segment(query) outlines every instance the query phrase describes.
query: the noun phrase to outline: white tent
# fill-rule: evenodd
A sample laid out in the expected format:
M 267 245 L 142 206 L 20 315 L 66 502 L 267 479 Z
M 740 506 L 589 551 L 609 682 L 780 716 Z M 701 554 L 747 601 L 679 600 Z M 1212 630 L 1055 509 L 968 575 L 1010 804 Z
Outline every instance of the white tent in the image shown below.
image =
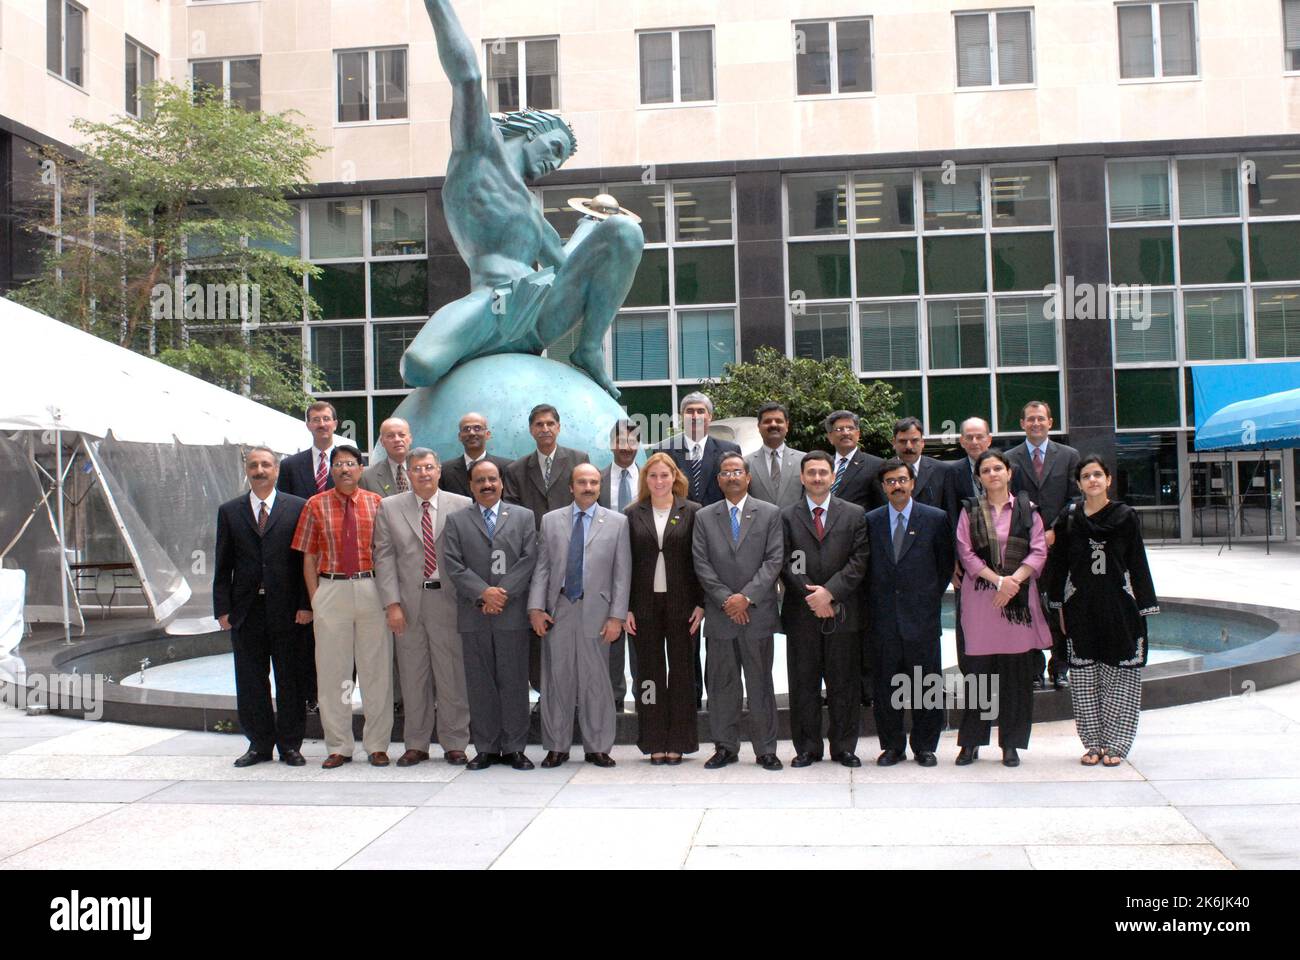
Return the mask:
M 125 550 L 128 559 L 116 566 L 132 568 L 149 609 L 159 623 L 173 619 L 188 605 L 191 616 L 208 616 L 216 507 L 244 485 L 237 448 L 263 444 L 283 454 L 303 449 L 311 439 L 302 422 L 7 300 L 0 298 L 0 336 L 5 346 L 6 376 L 0 380 L 0 481 L 0 558 L 27 571 L 26 619 L 82 624 L 72 567 L 105 570 L 93 554 Z M 65 506 L 73 510 L 71 531 L 65 526 Z

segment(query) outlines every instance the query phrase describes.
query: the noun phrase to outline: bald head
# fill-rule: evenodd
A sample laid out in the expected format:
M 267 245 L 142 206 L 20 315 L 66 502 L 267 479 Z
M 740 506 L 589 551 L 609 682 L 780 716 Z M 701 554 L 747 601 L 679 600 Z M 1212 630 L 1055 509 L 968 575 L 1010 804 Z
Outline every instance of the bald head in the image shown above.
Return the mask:
M 595 503 L 599 496 L 601 484 L 600 470 L 590 463 L 583 463 L 574 468 L 571 477 L 570 485 L 575 501 L 581 510 L 587 510 Z
M 412 441 L 409 424 L 403 418 L 391 417 L 382 422 L 380 426 L 380 442 L 387 454 L 389 459 L 395 463 L 404 463 L 410 449 Z
M 458 429 L 458 438 L 464 449 L 465 455 L 473 459 L 479 459 L 485 451 L 487 442 L 491 437 L 491 432 L 486 417 L 479 412 L 468 412 L 460 419 Z

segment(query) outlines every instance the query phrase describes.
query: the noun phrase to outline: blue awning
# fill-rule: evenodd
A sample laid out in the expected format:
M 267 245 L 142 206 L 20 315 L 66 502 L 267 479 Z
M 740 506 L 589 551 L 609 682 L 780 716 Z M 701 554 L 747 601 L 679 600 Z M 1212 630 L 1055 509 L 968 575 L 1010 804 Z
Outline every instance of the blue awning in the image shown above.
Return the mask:
M 1196 417 L 1195 450 L 1240 450 L 1289 448 L 1300 446 L 1300 363 L 1257 363 L 1192 367 L 1192 376 Z

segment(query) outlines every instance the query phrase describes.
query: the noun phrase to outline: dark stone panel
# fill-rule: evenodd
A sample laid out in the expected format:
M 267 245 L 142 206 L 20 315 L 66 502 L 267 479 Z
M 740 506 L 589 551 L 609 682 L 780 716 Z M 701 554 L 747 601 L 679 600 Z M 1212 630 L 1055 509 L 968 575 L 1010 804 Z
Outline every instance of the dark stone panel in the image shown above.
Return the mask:
M 1072 432 L 1091 427 L 1114 430 L 1113 371 L 1109 368 L 1082 368 L 1069 370 L 1066 377 L 1066 389 L 1068 397 L 1069 417 L 1068 429 Z
M 783 298 L 783 242 L 779 240 L 769 240 L 738 244 L 740 288 L 739 295 L 740 300 L 762 298 Z
M 1066 369 L 1107 367 L 1111 365 L 1110 321 L 1106 319 L 1087 319 L 1071 318 L 1067 315 L 1062 321 L 1062 329 Z
M 1101 456 L 1112 469 L 1116 461 L 1115 434 L 1113 428 L 1077 428 L 1070 431 L 1066 441 L 1084 456 L 1095 454 Z
M 1076 286 L 1082 283 L 1108 283 L 1109 273 L 1108 232 L 1104 226 L 1084 226 L 1062 227 L 1058 232 L 1060 245 L 1061 263 L 1060 281 L 1063 287 L 1067 284 L 1067 278 L 1072 276 Z
M 1300 654 L 1261 662 L 1246 664 L 1231 668 L 1231 680 L 1230 687 L 1235 695 L 1254 689 L 1261 689 L 1293 682 L 1300 679 Z
M 785 301 L 781 297 L 768 298 L 742 298 L 739 302 L 740 328 L 740 359 L 745 362 L 752 361 L 756 350 L 763 345 L 785 352 Z
M 1056 165 L 1057 173 L 1058 203 L 1060 216 L 1059 224 L 1062 230 L 1082 226 L 1106 226 L 1105 161 L 1101 155 L 1060 157 Z
M 1142 706 L 1144 710 L 1196 702 L 1228 696 L 1232 693 L 1230 671 L 1226 669 L 1220 669 L 1185 674 L 1171 677 L 1145 680 L 1142 685 Z
M 739 173 L 736 178 L 736 209 L 737 213 L 736 236 L 741 243 L 763 240 L 780 240 L 782 236 L 781 179 L 779 173 L 770 171 L 761 173 Z

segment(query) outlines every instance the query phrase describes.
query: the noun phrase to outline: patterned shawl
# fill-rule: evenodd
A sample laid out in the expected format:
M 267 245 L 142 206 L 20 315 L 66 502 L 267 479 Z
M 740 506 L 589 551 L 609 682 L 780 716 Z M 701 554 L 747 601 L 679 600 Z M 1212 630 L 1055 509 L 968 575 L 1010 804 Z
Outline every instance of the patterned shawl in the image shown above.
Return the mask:
M 1022 492 L 1014 496 L 1010 528 L 1005 548 L 998 541 L 991 505 L 984 495 L 964 500 L 972 549 L 987 566 L 1003 577 L 1012 576 L 1029 553 L 1034 513 L 1034 507 L 1026 494 Z M 1014 624 L 1026 625 L 1030 623 L 1029 595 L 1033 592 L 1031 585 L 1027 582 L 1000 612 L 1003 618 Z M 975 577 L 975 590 L 994 590 L 996 585 L 981 577 Z

